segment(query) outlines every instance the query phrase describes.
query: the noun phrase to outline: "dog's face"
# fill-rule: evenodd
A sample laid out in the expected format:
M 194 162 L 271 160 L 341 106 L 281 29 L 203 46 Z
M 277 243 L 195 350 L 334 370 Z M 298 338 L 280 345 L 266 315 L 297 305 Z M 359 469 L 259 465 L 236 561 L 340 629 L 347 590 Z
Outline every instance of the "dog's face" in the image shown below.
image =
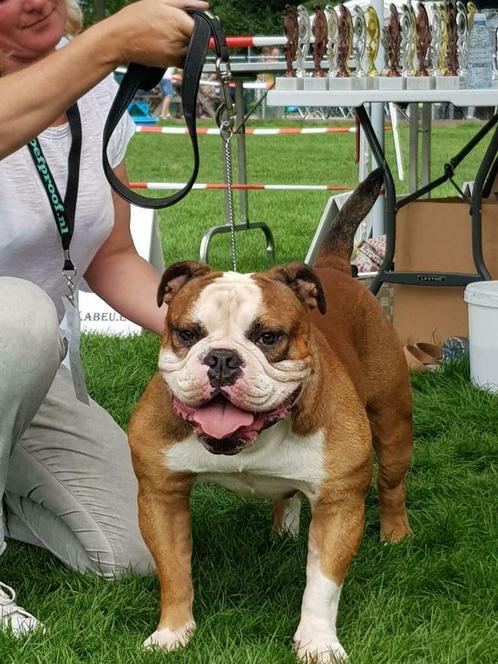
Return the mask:
M 325 305 L 321 285 L 313 271 L 302 263 L 275 269 L 265 273 L 246 275 L 231 272 L 225 273 L 213 271 L 208 266 L 194 263 L 180 263 L 170 267 L 163 276 L 158 294 L 158 303 L 165 301 L 169 304 L 159 360 L 159 370 L 173 396 L 173 405 L 177 414 L 190 423 L 205 446 L 211 453 L 234 454 L 254 442 L 260 432 L 286 415 L 298 397 L 311 371 L 310 324 L 306 309 L 317 307 L 324 313 Z

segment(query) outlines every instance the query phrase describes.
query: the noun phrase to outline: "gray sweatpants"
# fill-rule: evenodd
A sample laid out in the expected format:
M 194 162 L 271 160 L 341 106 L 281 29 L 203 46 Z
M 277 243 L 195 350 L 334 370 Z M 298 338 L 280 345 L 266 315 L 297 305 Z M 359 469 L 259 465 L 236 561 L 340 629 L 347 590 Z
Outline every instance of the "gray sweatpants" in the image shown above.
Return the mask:
M 8 277 L 0 277 L 0 499 L 3 495 L 3 510 L 0 505 L 0 553 L 6 536 L 45 548 L 71 567 L 80 571 L 92 571 L 110 578 L 130 568 L 144 574 L 152 568 L 151 558 L 140 535 L 137 519 L 137 485 L 132 469 L 126 436 L 107 412 L 93 401 L 87 406 L 76 399 L 70 373 L 61 363 L 64 352 L 54 304 L 44 291 L 30 282 Z

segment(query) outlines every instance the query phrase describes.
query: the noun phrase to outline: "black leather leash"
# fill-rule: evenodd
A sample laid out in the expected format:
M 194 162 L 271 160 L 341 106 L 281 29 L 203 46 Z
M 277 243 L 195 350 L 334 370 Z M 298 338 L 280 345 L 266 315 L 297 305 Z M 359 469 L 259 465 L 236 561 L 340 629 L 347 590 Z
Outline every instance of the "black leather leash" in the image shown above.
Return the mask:
M 112 105 L 104 128 L 103 141 L 103 168 L 110 185 L 123 198 L 133 204 L 146 208 L 164 208 L 175 204 L 188 194 L 194 184 L 198 174 L 199 164 L 199 154 L 196 127 L 196 108 L 199 83 L 206 58 L 211 36 L 213 37 L 217 56 L 216 67 L 222 82 L 226 115 L 231 115 L 232 108 L 228 88 L 228 82 L 230 78 L 229 53 L 224 34 L 218 19 L 208 13 L 192 8 L 184 10 L 194 18 L 194 27 L 189 46 L 183 65 L 182 102 L 184 116 L 192 144 L 194 159 L 193 173 L 184 187 L 173 194 L 162 198 L 150 198 L 136 193 L 118 179 L 110 165 L 107 156 L 107 148 L 111 137 L 118 123 L 139 89 L 150 90 L 158 84 L 164 75 L 165 69 L 131 63 L 124 76 Z

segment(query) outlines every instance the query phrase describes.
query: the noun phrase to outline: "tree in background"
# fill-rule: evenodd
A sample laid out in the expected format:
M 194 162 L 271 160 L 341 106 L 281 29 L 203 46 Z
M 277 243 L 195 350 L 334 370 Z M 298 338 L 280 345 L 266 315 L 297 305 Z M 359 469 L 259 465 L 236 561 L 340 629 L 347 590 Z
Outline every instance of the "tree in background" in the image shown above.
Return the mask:
M 248 0 L 244 2 L 237 0 L 210 0 L 210 10 L 219 17 L 226 35 L 261 34 L 283 34 L 283 9 L 286 4 L 303 4 L 311 11 L 317 0 L 307 0 L 301 3 L 297 2 L 285 2 L 281 0 Z M 117 11 L 126 4 L 130 4 L 129 0 L 80 0 L 87 26 Z

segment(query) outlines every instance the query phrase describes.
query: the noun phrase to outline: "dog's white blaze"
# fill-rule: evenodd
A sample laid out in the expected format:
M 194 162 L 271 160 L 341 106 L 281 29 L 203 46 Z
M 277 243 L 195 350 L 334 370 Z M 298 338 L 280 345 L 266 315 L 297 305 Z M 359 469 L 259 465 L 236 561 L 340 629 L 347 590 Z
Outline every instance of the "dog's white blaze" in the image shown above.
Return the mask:
M 262 301 L 261 289 L 254 281 L 249 274 L 241 274 L 233 272 L 227 272 L 209 284 L 202 290 L 193 310 L 193 318 L 202 322 L 211 338 L 244 338 L 246 332 L 256 317 Z
M 305 590 L 303 596 L 300 622 L 294 637 L 294 642 L 298 657 L 303 661 L 307 662 L 311 660 L 323 664 L 346 659 L 347 655 L 337 638 L 336 629 L 336 623 L 341 587 L 322 573 L 316 545 L 310 534 L 309 540 Z
M 258 496 L 273 499 L 281 498 L 293 490 L 299 490 L 313 503 L 320 483 L 325 475 L 323 465 L 324 434 L 322 430 L 305 437 L 299 436 L 291 431 L 290 416 L 261 432 L 255 444 L 233 456 L 212 454 L 205 449 L 195 434 L 172 446 L 164 452 L 164 463 L 168 469 L 180 472 L 191 472 L 196 474 L 196 482 L 216 482 L 241 495 Z

